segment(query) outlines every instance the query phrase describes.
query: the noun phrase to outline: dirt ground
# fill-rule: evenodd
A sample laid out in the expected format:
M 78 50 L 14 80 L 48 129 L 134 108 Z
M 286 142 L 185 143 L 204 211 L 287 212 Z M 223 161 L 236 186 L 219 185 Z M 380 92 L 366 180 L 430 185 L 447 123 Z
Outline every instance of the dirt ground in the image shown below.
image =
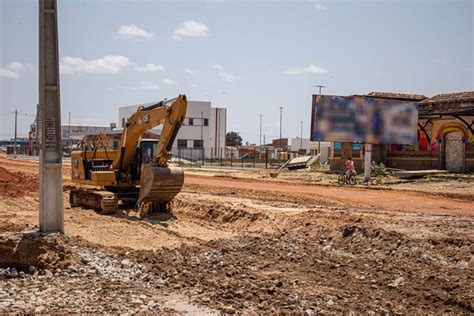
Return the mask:
M 454 181 L 464 187 L 453 190 L 449 188 L 425 192 L 412 183 L 401 187 L 341 187 L 328 184 L 288 175 L 273 179 L 263 174 L 248 174 L 187 172 L 183 190 L 176 198 L 172 214 L 162 214 L 140 219 L 134 211 L 122 211 L 112 216 L 101 216 L 90 210 L 69 207 L 68 196 L 70 169 L 65 165 L 65 226 L 67 242 L 73 244 L 82 261 L 68 268 L 29 270 L 15 267 L 24 274 L 17 278 L 11 267 L 0 274 L 0 312 L 110 312 L 171 311 L 195 313 L 243 313 L 260 312 L 335 313 L 345 311 L 368 313 L 473 313 L 474 227 L 474 203 L 471 192 L 473 184 L 456 180 L 445 180 L 445 185 Z M 0 186 L 0 233 L 33 229 L 38 222 L 38 166 L 36 161 L 11 160 L 0 156 Z M 34 293 L 35 304 L 28 304 L 27 288 Z M 54 302 L 48 300 L 48 293 L 59 293 Z M 50 287 L 37 290 L 42 279 Z M 13 184 L 15 194 L 8 193 Z M 18 186 L 15 179 L 26 185 Z

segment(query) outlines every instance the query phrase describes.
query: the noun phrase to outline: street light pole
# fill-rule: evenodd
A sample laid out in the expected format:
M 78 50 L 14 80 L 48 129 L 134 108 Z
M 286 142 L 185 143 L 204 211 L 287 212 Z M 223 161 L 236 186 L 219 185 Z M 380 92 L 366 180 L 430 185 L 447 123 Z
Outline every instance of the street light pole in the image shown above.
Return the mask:
M 14 158 L 16 158 L 17 154 L 17 120 L 18 112 L 19 111 L 15 110 L 15 114 L 14 133 Z
M 259 153 L 260 159 L 261 161 L 261 157 L 262 143 L 262 119 L 263 115 L 259 115 L 260 119 L 260 125 L 259 142 Z
M 202 150 L 201 148 L 202 155 L 201 160 L 202 158 L 202 165 L 204 162 L 204 149 L 203 134 L 203 130 L 204 122 L 203 113 L 201 110 L 201 146 Z
M 280 111 L 280 127 L 279 144 L 280 149 L 279 152 L 279 156 L 278 158 L 280 163 L 280 159 L 282 148 L 282 111 L 283 107 L 281 106 L 279 107 Z
M 69 148 L 71 154 L 71 113 L 69 110 L 68 115 L 68 136 Z

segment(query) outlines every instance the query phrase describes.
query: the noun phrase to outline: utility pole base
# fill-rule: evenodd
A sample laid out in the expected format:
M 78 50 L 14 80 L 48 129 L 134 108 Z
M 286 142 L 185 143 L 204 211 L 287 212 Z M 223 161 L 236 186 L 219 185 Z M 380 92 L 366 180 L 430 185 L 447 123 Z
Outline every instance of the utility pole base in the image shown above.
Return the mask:
M 40 177 L 40 218 L 39 220 L 41 232 L 59 232 L 64 233 L 63 198 L 62 173 L 62 168 L 61 164 L 41 164 Z

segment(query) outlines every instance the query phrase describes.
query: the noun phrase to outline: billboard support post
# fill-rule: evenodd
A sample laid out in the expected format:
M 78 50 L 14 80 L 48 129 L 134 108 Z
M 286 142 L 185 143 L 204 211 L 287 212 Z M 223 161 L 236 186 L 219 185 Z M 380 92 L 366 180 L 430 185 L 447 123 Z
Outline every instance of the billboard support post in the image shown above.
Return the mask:
M 364 163 L 364 181 L 367 182 L 370 180 L 371 174 L 371 170 L 372 150 L 372 144 L 367 144 L 366 142 L 365 146 Z

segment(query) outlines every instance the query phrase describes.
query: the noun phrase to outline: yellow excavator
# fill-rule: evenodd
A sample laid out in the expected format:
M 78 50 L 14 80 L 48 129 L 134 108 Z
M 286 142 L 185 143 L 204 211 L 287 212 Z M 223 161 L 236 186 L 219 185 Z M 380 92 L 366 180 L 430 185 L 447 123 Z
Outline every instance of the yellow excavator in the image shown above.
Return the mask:
M 137 208 L 142 215 L 153 211 L 170 211 L 170 201 L 181 191 L 184 180 L 184 174 L 182 169 L 171 164 L 171 148 L 179 129 L 183 122 L 187 111 L 187 100 L 185 95 L 180 95 L 176 98 L 162 101 L 156 104 L 146 107 L 140 107 L 128 118 L 120 137 L 119 143 L 116 150 L 110 148 L 108 137 L 104 134 L 94 137 L 92 143 L 87 136 L 71 154 L 71 177 L 73 183 L 92 187 L 85 188 L 82 186 L 72 189 L 70 193 L 70 206 L 80 206 L 93 209 L 102 214 L 111 214 L 117 212 L 120 204 Z M 150 140 L 142 138 L 146 131 L 163 124 L 159 140 Z

